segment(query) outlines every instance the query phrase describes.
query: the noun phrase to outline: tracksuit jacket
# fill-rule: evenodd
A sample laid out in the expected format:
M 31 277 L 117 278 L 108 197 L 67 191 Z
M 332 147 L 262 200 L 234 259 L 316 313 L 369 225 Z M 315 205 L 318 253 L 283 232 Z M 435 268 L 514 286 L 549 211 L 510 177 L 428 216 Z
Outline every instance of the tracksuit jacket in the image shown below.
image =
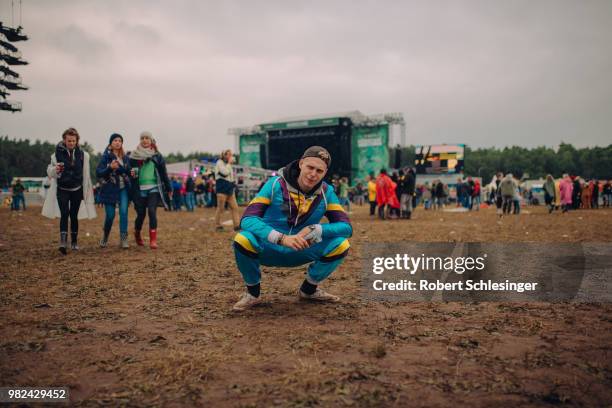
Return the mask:
M 350 245 L 348 239 L 352 234 L 352 226 L 332 187 L 322 181 L 308 195 L 299 190 L 297 179 L 299 175 L 298 161 L 294 161 L 279 171 L 279 175 L 269 179 L 246 209 L 240 224 L 241 230 L 234 239 L 234 250 L 238 267 L 247 285 L 254 285 L 260 282 L 260 265 L 293 267 L 310 263 L 306 279 L 313 284 L 318 284 L 325 279 L 341 264 L 348 252 Z M 322 240 L 303 250 L 299 251 L 276 244 L 274 237 L 281 233 L 287 235 L 296 234 L 306 226 L 318 224 L 324 216 L 330 222 L 321 224 Z

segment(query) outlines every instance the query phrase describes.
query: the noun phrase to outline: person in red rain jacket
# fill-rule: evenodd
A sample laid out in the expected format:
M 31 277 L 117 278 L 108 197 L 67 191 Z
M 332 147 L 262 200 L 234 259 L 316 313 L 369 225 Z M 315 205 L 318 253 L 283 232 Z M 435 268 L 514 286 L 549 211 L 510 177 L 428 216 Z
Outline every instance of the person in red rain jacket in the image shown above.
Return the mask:
M 471 207 L 470 208 L 471 210 L 475 206 L 477 211 L 479 210 L 481 202 L 481 187 L 480 182 L 477 178 L 474 182 L 474 187 L 472 193 Z
M 378 206 L 378 214 L 380 219 L 385 219 L 385 211 L 387 207 L 400 209 L 400 204 L 395 192 L 397 186 L 387 174 L 386 169 L 381 169 L 380 173 L 376 181 L 376 198 Z

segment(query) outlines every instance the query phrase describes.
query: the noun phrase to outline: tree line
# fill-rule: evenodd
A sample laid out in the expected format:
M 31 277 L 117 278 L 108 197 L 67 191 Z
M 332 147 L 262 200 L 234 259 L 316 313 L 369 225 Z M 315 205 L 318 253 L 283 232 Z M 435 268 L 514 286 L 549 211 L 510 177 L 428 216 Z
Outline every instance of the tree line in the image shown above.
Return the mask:
M 47 166 L 50 162 L 51 155 L 55 152 L 56 144 L 47 142 L 24 140 L 11 139 L 7 136 L 0 136 L 0 187 L 5 187 L 9 185 L 14 177 L 42 177 L 46 175 Z M 210 161 L 216 160 L 219 156 L 208 152 L 203 152 L 197 151 L 185 155 L 179 152 L 175 153 L 170 153 L 164 156 L 167 163 L 172 163 L 190 160 L 197 160 L 206 159 Z M 95 178 L 95 169 L 101 158 L 102 152 L 95 152 L 92 146 L 85 142 L 80 146 L 90 154 L 90 174 Z
M 481 176 L 486 180 L 496 172 L 512 173 L 520 177 L 538 178 L 551 174 L 558 179 L 563 173 L 579 175 L 588 179 L 612 179 L 612 144 L 605 147 L 576 148 L 569 143 L 561 143 L 557 149 L 546 147 L 527 148 L 516 146 L 501 148 L 483 148 L 473 149 L 466 145 L 465 152 L 465 175 Z M 4 135 L 0 140 L 0 187 L 8 186 L 14 177 L 41 177 L 46 175 L 46 169 L 55 150 L 55 144 L 47 142 L 11 139 Z M 401 166 L 414 165 L 415 146 L 400 148 L 390 148 L 390 166 L 394 168 L 398 158 Z M 213 162 L 219 156 L 209 152 L 197 151 L 187 154 L 178 152 L 165 155 L 167 163 L 205 159 Z M 101 157 L 101 152 L 96 153 L 86 141 L 81 147 L 90 153 L 91 174 L 95 175 L 95 168 Z
M 561 143 L 557 149 L 542 146 L 534 148 L 528 148 L 516 146 L 500 148 L 483 148 L 473 149 L 466 145 L 465 150 L 465 162 L 464 175 L 481 176 L 487 181 L 498 171 L 515 175 L 519 177 L 542 178 L 549 174 L 557 178 L 561 177 L 563 173 L 580 176 L 587 179 L 612 179 L 612 144 L 605 147 L 589 147 L 576 149 L 573 145 L 566 143 Z M 414 165 L 416 150 L 414 145 L 399 149 L 399 160 L 402 166 L 409 166 Z M 390 157 L 392 168 L 397 160 L 398 149 L 392 147 Z

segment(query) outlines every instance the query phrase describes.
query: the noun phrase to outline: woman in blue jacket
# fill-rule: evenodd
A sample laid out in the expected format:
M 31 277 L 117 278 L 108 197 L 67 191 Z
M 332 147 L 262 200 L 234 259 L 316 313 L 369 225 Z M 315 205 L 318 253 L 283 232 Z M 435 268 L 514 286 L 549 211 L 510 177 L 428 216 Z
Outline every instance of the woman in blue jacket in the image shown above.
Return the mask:
M 103 236 L 99 243 L 102 248 L 106 247 L 115 216 L 116 206 L 119 203 L 120 233 L 120 244 L 121 248 L 125 249 L 129 248 L 128 239 L 128 209 L 130 185 L 129 170 L 130 170 L 129 163 L 123 149 L 123 138 L 120 134 L 114 133 L 110 137 L 108 147 L 104 152 L 96 170 L 96 174 L 100 181 L 99 201 L 104 205 L 106 215 L 103 230 Z

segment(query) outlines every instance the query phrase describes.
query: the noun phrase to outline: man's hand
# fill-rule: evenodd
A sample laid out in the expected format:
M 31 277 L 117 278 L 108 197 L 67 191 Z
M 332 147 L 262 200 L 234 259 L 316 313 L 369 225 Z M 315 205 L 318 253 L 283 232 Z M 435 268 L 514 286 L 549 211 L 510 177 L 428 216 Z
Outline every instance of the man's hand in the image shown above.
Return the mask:
M 297 235 L 303 238 L 311 245 L 317 243 L 321 241 L 321 229 L 320 225 L 316 226 L 307 226 L 302 229 Z
M 280 245 L 293 249 L 297 251 L 305 249 L 311 245 L 307 242 L 304 238 L 298 234 L 299 235 L 293 235 L 289 236 L 287 235 L 283 236 L 282 241 L 281 239 Z
M 311 230 L 309 226 L 306 226 L 295 235 L 300 236 L 303 238 L 311 232 Z

